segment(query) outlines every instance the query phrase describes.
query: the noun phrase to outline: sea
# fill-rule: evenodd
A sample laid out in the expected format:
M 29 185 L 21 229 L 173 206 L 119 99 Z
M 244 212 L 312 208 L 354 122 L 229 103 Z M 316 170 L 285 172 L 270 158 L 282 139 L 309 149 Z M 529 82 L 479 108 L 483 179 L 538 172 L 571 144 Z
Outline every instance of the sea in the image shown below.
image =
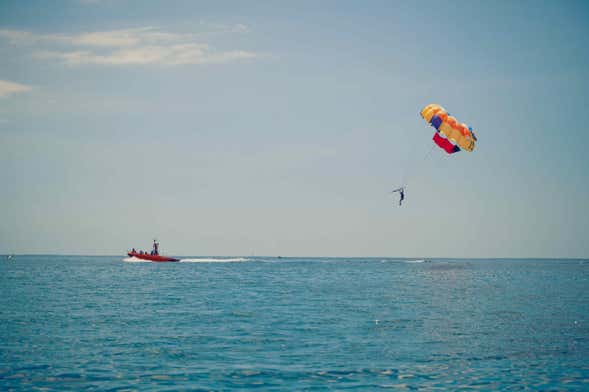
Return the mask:
M 119 257 L 19 256 L 0 258 L 0 391 L 218 391 L 255 389 L 272 391 L 325 390 L 480 390 L 589 391 L 589 260 L 554 259 L 430 259 L 396 258 L 185 257 L 180 263 L 150 263 Z

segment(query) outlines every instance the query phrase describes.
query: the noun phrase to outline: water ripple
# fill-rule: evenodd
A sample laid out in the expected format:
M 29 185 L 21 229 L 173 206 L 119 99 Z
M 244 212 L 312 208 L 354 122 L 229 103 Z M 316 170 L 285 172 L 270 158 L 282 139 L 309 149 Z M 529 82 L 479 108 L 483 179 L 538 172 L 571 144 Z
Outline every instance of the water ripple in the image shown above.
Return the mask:
M 212 258 L 223 263 L 195 257 L 195 263 L 121 263 L 121 258 L 44 256 L 20 257 L 0 267 L 0 390 L 222 390 L 260 388 L 267 390 L 345 389 L 458 390 L 586 390 L 589 386 L 589 311 L 589 269 L 579 261 L 555 260 L 450 260 L 434 259 L 416 263 L 406 259 Z

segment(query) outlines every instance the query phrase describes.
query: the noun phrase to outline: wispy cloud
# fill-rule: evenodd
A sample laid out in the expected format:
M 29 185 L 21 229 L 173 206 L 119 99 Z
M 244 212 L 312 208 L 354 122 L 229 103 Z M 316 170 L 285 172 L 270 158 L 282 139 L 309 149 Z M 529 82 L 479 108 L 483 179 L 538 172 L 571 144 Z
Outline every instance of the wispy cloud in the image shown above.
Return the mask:
M 58 44 L 72 46 L 109 47 L 127 47 L 150 44 L 160 44 L 176 42 L 185 42 L 197 39 L 195 34 L 179 34 L 163 32 L 153 27 L 142 27 L 144 28 L 125 29 L 97 32 L 74 34 L 76 35 L 56 34 L 36 34 L 27 31 L 11 30 L 0 30 L 0 38 L 3 38 L 15 45 L 25 45 Z
M 33 87 L 21 84 L 20 84 L 3 80 L 0 80 L 0 98 L 5 97 L 9 95 L 14 94 L 26 92 L 31 90 Z
M 53 51 L 40 51 L 35 53 L 35 58 L 46 59 L 58 59 L 67 65 L 74 66 L 87 64 L 108 65 L 146 65 L 150 64 L 173 65 L 198 64 L 218 64 L 227 63 L 235 61 L 254 58 L 256 54 L 245 51 L 236 51 L 214 52 L 210 51 L 207 45 L 191 44 L 179 44 L 181 45 L 161 46 L 147 46 L 113 51 L 106 54 L 100 54 L 90 51 L 59 52 Z
M 216 51 L 206 43 L 198 42 L 198 36 L 202 34 L 181 34 L 162 31 L 154 27 L 139 28 L 83 33 L 71 35 L 61 34 L 35 34 L 27 31 L 9 30 L 0 30 L 0 38 L 8 41 L 14 45 L 32 47 L 34 57 L 40 59 L 55 59 L 71 66 L 76 66 L 89 64 L 102 65 L 155 65 L 218 64 L 256 58 L 256 53 L 242 50 Z M 244 33 L 248 31 L 247 25 L 213 25 L 205 34 L 214 32 L 221 33 Z

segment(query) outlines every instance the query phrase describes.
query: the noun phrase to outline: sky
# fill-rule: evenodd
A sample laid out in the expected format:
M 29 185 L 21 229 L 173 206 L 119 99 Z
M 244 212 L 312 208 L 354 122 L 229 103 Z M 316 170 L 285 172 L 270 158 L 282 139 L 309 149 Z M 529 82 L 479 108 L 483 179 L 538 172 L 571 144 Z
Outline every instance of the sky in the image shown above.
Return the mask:
M 340 1 L 154 1 L 106 0 L 20 1 L 2 0 L 0 12 L 0 253 L 117 255 L 131 248 L 148 249 L 153 238 L 158 238 L 162 253 L 174 255 L 250 255 L 376 257 L 502 257 L 589 258 L 589 142 L 584 124 L 589 93 L 589 3 L 582 1 L 452 1 L 448 2 Z M 421 108 L 435 102 L 476 130 L 478 141 L 475 151 L 450 155 L 432 145 L 433 130 L 419 115 Z M 406 199 L 401 207 L 391 189 L 406 184 Z

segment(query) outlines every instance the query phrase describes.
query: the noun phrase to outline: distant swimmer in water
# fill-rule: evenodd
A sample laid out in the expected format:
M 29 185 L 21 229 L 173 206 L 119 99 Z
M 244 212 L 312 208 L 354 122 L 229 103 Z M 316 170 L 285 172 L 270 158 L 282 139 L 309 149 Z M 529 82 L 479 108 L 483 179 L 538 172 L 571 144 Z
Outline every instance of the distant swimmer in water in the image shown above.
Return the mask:
M 401 206 L 404 199 L 404 187 L 401 187 L 396 189 L 390 192 L 392 193 L 399 192 L 400 194 L 399 206 Z

